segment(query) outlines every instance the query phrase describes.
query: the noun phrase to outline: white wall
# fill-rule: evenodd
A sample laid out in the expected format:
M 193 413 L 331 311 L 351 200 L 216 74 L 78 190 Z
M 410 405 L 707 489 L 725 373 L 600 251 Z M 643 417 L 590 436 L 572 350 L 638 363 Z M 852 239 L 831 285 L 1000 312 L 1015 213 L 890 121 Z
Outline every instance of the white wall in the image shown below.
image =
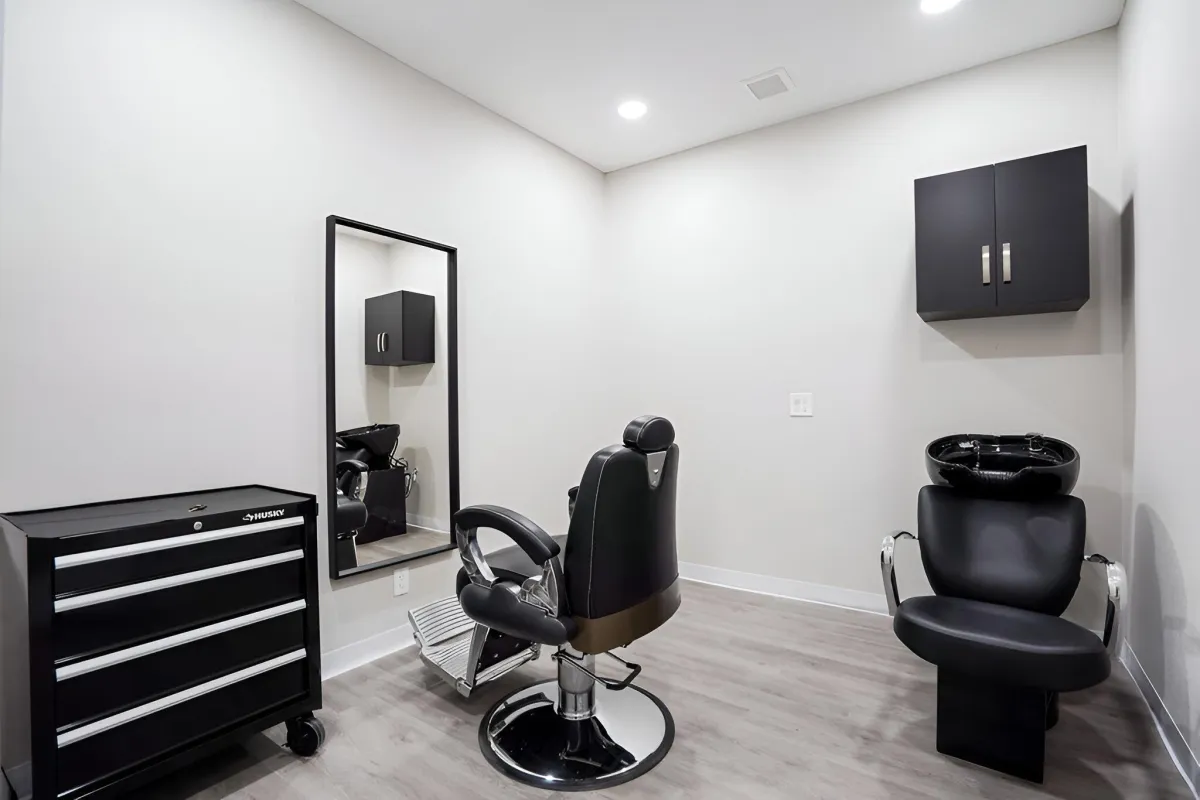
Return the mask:
M 1126 157 L 1125 207 L 1127 289 L 1136 326 L 1131 342 L 1132 430 L 1133 486 L 1130 555 L 1131 610 L 1127 641 L 1190 751 L 1175 751 L 1194 783 L 1200 776 L 1194 753 L 1200 752 L 1200 541 L 1200 494 L 1196 486 L 1195 443 L 1200 436 L 1196 397 L 1200 387 L 1200 362 L 1195 351 L 1200 332 L 1195 300 L 1200 291 L 1200 260 L 1197 256 L 1196 227 L 1200 217 L 1200 97 L 1197 87 L 1200 64 L 1195 35 L 1200 29 L 1200 6 L 1193 0 L 1130 0 L 1120 29 L 1123 151 Z M 1177 735 L 1167 721 L 1168 742 Z
M 566 530 L 566 492 L 595 448 L 614 442 L 625 420 L 644 412 L 665 414 L 675 422 L 683 454 L 679 501 L 681 554 L 686 561 L 879 594 L 876 551 L 883 532 L 913 523 L 924 443 L 948 431 L 1045 431 L 1079 445 L 1085 462 L 1078 492 L 1088 503 L 1093 547 L 1120 550 L 1123 424 L 1115 35 L 1103 33 L 613 174 L 604 176 L 285 0 L 16 1 L 8 3 L 0 161 L 0 374 L 8 376 L 0 402 L 0 509 L 24 508 L 259 481 L 324 494 L 323 219 L 333 212 L 459 246 L 463 501 L 509 504 L 555 531 Z M 914 312 L 912 179 L 1081 143 L 1091 147 L 1093 300 L 1078 314 L 923 324 Z M 452 554 L 414 569 L 411 595 L 394 601 L 387 575 L 323 584 L 323 645 L 327 652 L 397 630 L 409 605 L 445 594 L 455 566 Z M 786 417 L 789 391 L 814 391 L 817 417 L 805 421 Z M 1098 605 L 1098 581 L 1084 594 Z
M 334 322 L 335 388 L 335 429 L 340 430 L 391 421 L 390 368 L 368 367 L 365 362 L 365 299 L 384 294 L 398 288 L 391 280 L 391 250 L 388 245 L 346 233 L 338 233 L 335 242 L 336 265 Z
M 689 562 L 879 594 L 878 547 L 885 532 L 915 525 L 916 492 L 926 481 L 922 448 L 935 437 L 956 432 L 1045 432 L 1079 446 L 1083 472 L 1076 492 L 1088 505 L 1090 546 L 1117 555 L 1120 551 L 1122 473 L 1122 355 L 1119 258 L 1120 167 L 1116 133 L 1116 35 L 1108 31 L 609 175 L 610 267 L 620 272 L 633 407 L 652 409 L 674 420 L 682 450 L 679 510 L 681 558 Z M 1088 144 L 1092 197 L 1092 300 L 1078 313 L 925 324 L 915 313 L 913 179 L 1082 144 Z M 1093 576 L 1073 613 L 1093 621 L 1103 608 L 1099 576 Z M 814 392 L 814 418 L 788 418 L 788 393 Z M 920 590 L 914 547 L 902 553 L 901 589 Z
M 399 63 L 289 0 L 53 0 L 16 0 L 6 5 L 0 179 L 0 509 L 12 510 L 260 481 L 324 496 L 325 418 L 323 336 L 324 219 L 334 213 L 459 246 L 462 472 L 463 501 L 509 504 L 554 530 L 566 530 L 565 499 L 588 455 L 620 432 L 598 397 L 564 404 L 561 389 L 588 381 L 592 285 L 603 210 L 603 177 L 591 168 Z M 322 646 L 328 652 L 404 625 L 408 605 L 444 595 L 452 584 L 453 555 L 413 568 L 410 595 L 393 600 L 388 574 L 330 584 L 322 546 Z
M 4 62 L 4 47 L 5 37 L 4 33 L 5 11 L 5 6 L 6 0 L 0 0 L 0 130 L 2 130 L 3 108 Z
M 435 300 L 435 360 L 433 364 L 389 369 L 391 420 L 400 424 L 402 433 L 398 455 L 408 461 L 419 473 L 407 504 L 409 522 L 443 531 L 450 531 L 447 339 L 447 258 L 442 252 L 411 244 L 398 244 L 391 247 L 391 270 L 393 286 L 432 296 Z

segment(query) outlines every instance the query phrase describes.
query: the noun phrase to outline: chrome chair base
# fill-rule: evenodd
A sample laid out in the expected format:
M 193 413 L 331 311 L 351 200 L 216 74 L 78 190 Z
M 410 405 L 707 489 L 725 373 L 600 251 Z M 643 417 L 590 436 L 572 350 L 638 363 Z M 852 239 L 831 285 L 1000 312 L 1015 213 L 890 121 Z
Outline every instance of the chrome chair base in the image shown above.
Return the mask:
M 541 682 L 503 698 L 484 715 L 479 731 L 479 743 L 484 756 L 494 767 L 519 782 L 554 791 L 578 791 L 602 789 L 630 781 L 648 772 L 666 756 L 674 740 L 674 721 L 668 709 L 657 697 L 634 685 L 617 691 L 596 683 L 593 713 L 583 719 L 571 720 L 559 713 L 560 682 L 552 680 Z

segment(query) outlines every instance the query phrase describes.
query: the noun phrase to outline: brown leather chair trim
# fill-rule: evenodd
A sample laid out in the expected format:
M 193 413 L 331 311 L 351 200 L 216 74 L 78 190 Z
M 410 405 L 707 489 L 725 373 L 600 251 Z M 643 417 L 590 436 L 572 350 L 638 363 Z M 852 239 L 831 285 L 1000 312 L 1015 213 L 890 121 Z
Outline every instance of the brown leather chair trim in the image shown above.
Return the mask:
M 678 577 L 669 587 L 634 606 L 607 616 L 593 619 L 574 617 L 579 632 L 569 643 L 576 650 L 585 654 L 598 654 L 626 645 L 656 629 L 668 620 L 678 609 L 681 601 L 680 582 Z

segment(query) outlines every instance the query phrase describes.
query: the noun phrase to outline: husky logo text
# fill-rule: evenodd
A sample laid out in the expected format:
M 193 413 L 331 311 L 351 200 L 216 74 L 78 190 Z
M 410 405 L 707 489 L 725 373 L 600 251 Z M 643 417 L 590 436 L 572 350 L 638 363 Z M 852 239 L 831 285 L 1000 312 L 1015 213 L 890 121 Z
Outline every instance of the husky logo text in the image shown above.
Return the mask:
M 277 509 L 275 510 L 252 513 L 247 513 L 243 518 L 244 521 L 252 522 L 281 517 L 285 514 L 285 509 Z

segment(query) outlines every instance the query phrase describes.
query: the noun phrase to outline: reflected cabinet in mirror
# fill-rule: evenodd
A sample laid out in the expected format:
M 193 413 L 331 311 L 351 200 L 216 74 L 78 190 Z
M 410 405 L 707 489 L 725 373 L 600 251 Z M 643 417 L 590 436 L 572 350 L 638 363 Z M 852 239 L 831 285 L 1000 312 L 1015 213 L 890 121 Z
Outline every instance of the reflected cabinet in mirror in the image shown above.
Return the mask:
M 459 506 L 456 322 L 456 248 L 332 215 L 326 227 L 326 336 L 330 565 L 336 579 L 454 549 L 451 520 Z

